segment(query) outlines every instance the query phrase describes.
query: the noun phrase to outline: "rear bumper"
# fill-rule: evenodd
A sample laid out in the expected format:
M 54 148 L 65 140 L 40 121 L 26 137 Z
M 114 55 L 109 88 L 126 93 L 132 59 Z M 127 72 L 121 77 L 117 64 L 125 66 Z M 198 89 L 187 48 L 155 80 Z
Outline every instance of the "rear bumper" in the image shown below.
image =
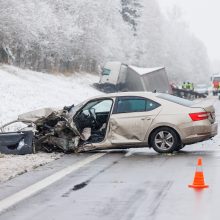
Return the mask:
M 218 131 L 218 123 L 208 124 L 204 123 L 203 125 L 202 123 L 200 124 L 194 125 L 190 127 L 186 128 L 184 133 L 186 134 L 185 137 L 182 138 L 182 143 L 185 144 L 191 144 L 207 140 L 217 135 Z

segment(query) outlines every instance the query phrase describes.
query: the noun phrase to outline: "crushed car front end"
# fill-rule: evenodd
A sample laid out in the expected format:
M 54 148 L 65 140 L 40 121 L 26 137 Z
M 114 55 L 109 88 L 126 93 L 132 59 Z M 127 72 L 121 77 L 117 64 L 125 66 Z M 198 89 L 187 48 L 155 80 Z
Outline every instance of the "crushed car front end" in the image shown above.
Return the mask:
M 7 124 L 1 127 L 0 140 L 0 152 L 8 154 L 26 154 L 41 150 L 49 152 L 56 151 L 64 151 L 62 152 L 74 151 L 75 147 L 79 144 L 80 134 L 74 124 L 70 119 L 69 112 L 66 108 L 60 110 L 48 108 L 44 108 L 19 115 L 17 120 Z M 5 132 L 7 126 L 18 122 L 23 123 L 27 126 L 15 132 Z

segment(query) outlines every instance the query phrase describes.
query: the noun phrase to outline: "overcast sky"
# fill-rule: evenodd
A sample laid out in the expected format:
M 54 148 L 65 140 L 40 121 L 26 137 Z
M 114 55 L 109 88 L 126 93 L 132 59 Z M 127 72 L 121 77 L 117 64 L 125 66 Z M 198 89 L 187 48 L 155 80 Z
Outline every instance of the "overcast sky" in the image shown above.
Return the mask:
M 189 25 L 191 30 L 195 33 L 197 37 L 203 41 L 207 48 L 208 53 L 211 60 L 220 60 L 220 0 L 158 0 L 159 4 L 161 5 L 164 10 L 171 8 L 175 5 L 179 6 L 182 10 L 184 19 Z

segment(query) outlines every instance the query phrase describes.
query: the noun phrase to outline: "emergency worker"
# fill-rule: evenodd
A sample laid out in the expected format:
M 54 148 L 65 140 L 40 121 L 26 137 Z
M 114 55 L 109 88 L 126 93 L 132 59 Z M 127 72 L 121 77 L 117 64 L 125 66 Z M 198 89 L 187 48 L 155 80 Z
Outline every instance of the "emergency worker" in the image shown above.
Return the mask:
M 191 90 L 191 83 L 189 82 L 187 82 L 186 88 L 187 90 Z
M 187 89 L 187 85 L 186 82 L 183 82 L 182 87 L 182 89 Z

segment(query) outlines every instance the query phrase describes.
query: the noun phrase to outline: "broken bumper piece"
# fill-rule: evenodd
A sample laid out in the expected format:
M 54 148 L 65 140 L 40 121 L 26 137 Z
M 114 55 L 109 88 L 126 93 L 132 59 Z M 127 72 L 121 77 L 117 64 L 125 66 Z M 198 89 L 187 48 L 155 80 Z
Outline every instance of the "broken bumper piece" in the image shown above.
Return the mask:
M 35 153 L 35 151 L 33 143 L 33 132 L 31 131 L 23 131 L 21 132 L 14 132 L 0 133 L 0 153 L 9 154 L 15 154 L 19 155 L 30 154 Z

